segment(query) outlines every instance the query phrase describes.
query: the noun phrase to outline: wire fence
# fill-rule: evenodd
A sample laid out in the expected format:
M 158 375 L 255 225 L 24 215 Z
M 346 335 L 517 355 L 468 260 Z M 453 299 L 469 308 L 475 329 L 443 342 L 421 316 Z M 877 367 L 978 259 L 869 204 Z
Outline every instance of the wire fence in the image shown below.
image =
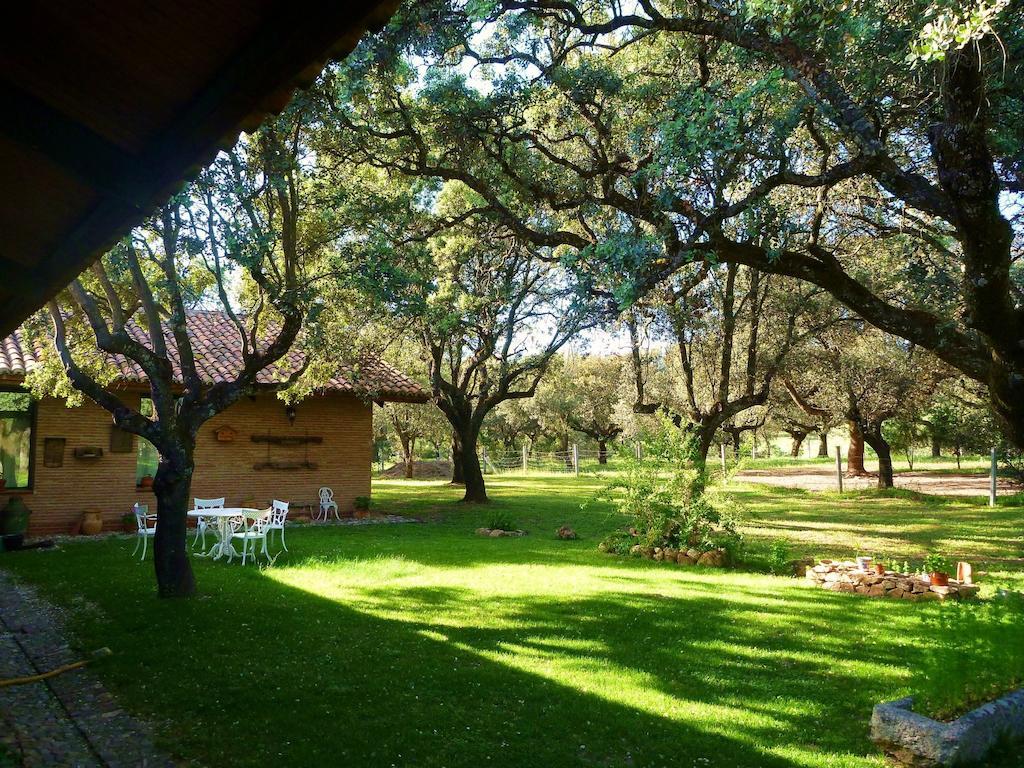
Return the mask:
M 495 452 L 482 449 L 480 455 L 482 468 L 486 474 L 529 474 L 533 473 L 556 474 L 578 474 L 582 471 L 595 471 L 604 468 L 610 468 L 620 462 L 618 452 L 611 450 L 583 449 L 573 445 L 568 451 L 540 451 L 524 449 L 518 452 Z

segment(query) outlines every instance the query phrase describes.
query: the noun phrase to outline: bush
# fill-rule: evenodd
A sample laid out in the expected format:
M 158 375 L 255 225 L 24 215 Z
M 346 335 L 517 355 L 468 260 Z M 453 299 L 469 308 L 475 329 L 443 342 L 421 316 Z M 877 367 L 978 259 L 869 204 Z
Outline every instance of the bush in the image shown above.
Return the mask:
M 624 529 L 619 529 L 611 533 L 599 544 L 598 548 L 602 551 L 621 555 L 625 555 L 629 554 L 633 546 L 639 543 L 638 537 L 631 531 Z
M 771 572 L 776 575 L 783 575 L 789 573 L 790 552 L 788 543 L 783 539 L 776 539 L 771 544 L 769 550 L 768 562 Z
M 959 602 L 942 604 L 922 618 L 930 628 L 931 642 L 926 648 L 923 661 L 913 681 L 916 711 L 939 720 L 949 720 L 1024 685 L 1024 598 L 1018 593 L 1006 593 L 983 603 Z
M 660 422 L 660 429 L 648 445 L 645 458 L 639 461 L 627 455 L 623 458 L 623 472 L 608 483 L 598 496 L 609 501 L 630 521 L 631 536 L 630 547 L 637 544 L 643 547 L 670 547 L 680 549 L 695 548 L 702 551 L 724 548 L 732 560 L 738 559 L 740 540 L 733 515 L 720 512 L 705 491 L 705 476 L 692 462 L 692 437 L 688 431 L 675 426 L 666 418 Z M 626 539 L 624 530 L 605 540 L 609 551 Z
M 355 510 L 365 511 L 370 509 L 371 501 L 370 497 L 366 496 L 356 496 L 353 501 L 353 506 Z
M 487 527 L 493 530 L 498 529 L 506 531 L 513 531 L 518 530 L 516 522 L 507 516 L 503 515 L 497 515 L 492 517 Z

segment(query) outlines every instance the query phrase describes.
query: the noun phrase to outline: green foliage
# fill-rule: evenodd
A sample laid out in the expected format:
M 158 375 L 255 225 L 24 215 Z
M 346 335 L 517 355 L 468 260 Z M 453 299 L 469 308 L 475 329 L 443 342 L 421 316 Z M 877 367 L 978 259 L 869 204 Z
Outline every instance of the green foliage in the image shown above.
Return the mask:
M 948 572 L 949 563 L 947 559 L 935 553 L 931 553 L 925 557 L 922 567 L 926 573 Z
M 636 543 L 643 547 L 668 546 L 679 548 L 694 547 L 701 550 L 723 547 L 733 556 L 738 555 L 739 537 L 733 515 L 720 513 L 705 491 L 704 471 L 693 466 L 692 434 L 674 425 L 668 417 L 662 416 L 658 422 L 658 429 L 645 446 L 643 459 L 638 460 L 627 450 L 621 451 L 622 472 L 611 478 L 598 497 L 612 502 L 620 514 L 630 519 L 630 528 L 636 532 Z
M 517 523 L 508 514 L 494 514 L 489 520 L 487 527 L 493 530 L 496 529 L 506 531 L 513 531 L 518 530 Z
M 776 539 L 770 544 L 768 559 L 770 570 L 777 575 L 787 574 L 789 569 L 790 559 L 790 551 L 788 542 L 784 539 Z
M 353 501 L 353 506 L 355 510 L 365 511 L 370 509 L 371 505 L 371 498 L 367 496 L 356 496 Z
M 934 612 L 925 613 L 921 619 L 929 635 L 922 662 L 915 672 L 913 685 L 916 695 L 915 710 L 939 720 L 953 719 L 1024 684 L 1024 601 L 1019 593 L 1006 593 L 981 603 L 964 602 L 944 603 Z

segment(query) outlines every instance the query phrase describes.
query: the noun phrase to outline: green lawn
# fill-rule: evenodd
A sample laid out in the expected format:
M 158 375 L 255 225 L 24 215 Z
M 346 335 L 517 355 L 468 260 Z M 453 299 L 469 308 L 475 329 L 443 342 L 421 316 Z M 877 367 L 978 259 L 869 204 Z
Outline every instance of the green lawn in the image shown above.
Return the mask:
M 290 529 L 290 552 L 269 569 L 195 561 L 202 596 L 192 601 L 158 602 L 153 597 L 151 565 L 133 563 L 125 539 L 68 544 L 59 551 L 10 553 L 2 563 L 64 606 L 82 650 L 108 645 L 115 653 L 96 668 L 130 710 L 154 722 L 163 748 L 204 765 L 534 766 L 883 766 L 866 735 L 872 704 L 904 694 L 929 632 L 921 618 L 938 608 L 932 605 L 862 599 L 805 587 L 800 581 L 751 572 L 690 569 L 600 554 L 595 544 L 620 521 L 602 504 L 581 505 L 598 487 L 592 478 L 550 477 L 491 480 L 492 506 L 468 509 L 456 503 L 458 492 L 440 483 L 400 481 L 375 482 L 375 508 L 422 517 L 425 524 Z M 1020 582 L 1024 509 L 1005 505 L 993 511 L 967 503 L 865 492 L 841 497 L 743 485 L 730 492 L 745 511 L 744 531 L 754 560 L 774 538 L 788 538 L 795 554 L 850 554 L 859 549 L 911 557 L 935 546 L 985 562 L 989 585 Z M 523 539 L 484 539 L 473 533 L 495 513 L 507 514 L 531 533 Z M 556 540 L 553 531 L 568 522 L 582 535 L 575 543 Z

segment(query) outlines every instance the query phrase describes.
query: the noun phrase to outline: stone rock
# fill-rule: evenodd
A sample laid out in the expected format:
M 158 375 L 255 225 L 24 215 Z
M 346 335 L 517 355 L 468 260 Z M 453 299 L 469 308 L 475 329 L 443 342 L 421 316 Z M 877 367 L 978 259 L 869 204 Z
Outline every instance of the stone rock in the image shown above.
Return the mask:
M 701 554 L 698 550 L 691 548 L 686 551 L 687 556 L 694 560 L 694 561 L 698 560 Z
M 944 599 L 944 595 L 932 591 L 928 591 L 930 592 L 921 593 L 918 599 L 922 601 L 927 600 L 940 600 Z
M 506 532 L 500 529 L 492 529 L 489 534 L 490 537 L 502 537 L 506 535 Z
M 664 558 L 664 552 L 662 548 L 656 546 L 653 553 L 653 559 L 657 561 L 662 561 Z
M 702 554 L 697 560 L 697 564 L 712 567 L 724 567 L 726 558 L 724 550 L 711 550 Z
M 886 591 L 884 586 L 881 584 L 877 584 L 868 588 L 867 594 L 872 597 L 884 595 Z
M 476 529 L 476 534 L 482 536 L 489 536 L 491 533 L 491 529 L 483 527 Z
M 887 590 L 893 589 L 897 586 L 897 582 L 895 580 L 886 578 L 882 582 L 882 586 Z
M 574 540 L 578 538 L 576 533 L 570 526 L 561 526 L 556 533 L 557 537 L 562 540 Z
M 697 562 L 692 558 L 685 552 L 679 552 L 677 556 L 676 561 L 679 565 L 693 565 Z
M 980 586 L 975 585 L 961 584 L 958 590 L 958 595 L 959 597 L 968 599 L 976 597 L 980 589 Z
M 676 548 L 667 547 L 663 551 L 665 561 L 676 562 L 679 552 Z
M 1024 690 L 1019 690 L 999 699 L 985 704 L 950 723 L 939 722 L 912 711 L 913 697 L 876 705 L 871 716 L 871 738 L 883 750 L 904 764 L 926 766 L 983 765 L 989 753 L 1000 742 L 1017 740 L 1024 736 Z
M 637 544 L 630 547 L 630 554 L 636 557 L 640 557 L 644 554 L 644 550 L 642 546 Z

